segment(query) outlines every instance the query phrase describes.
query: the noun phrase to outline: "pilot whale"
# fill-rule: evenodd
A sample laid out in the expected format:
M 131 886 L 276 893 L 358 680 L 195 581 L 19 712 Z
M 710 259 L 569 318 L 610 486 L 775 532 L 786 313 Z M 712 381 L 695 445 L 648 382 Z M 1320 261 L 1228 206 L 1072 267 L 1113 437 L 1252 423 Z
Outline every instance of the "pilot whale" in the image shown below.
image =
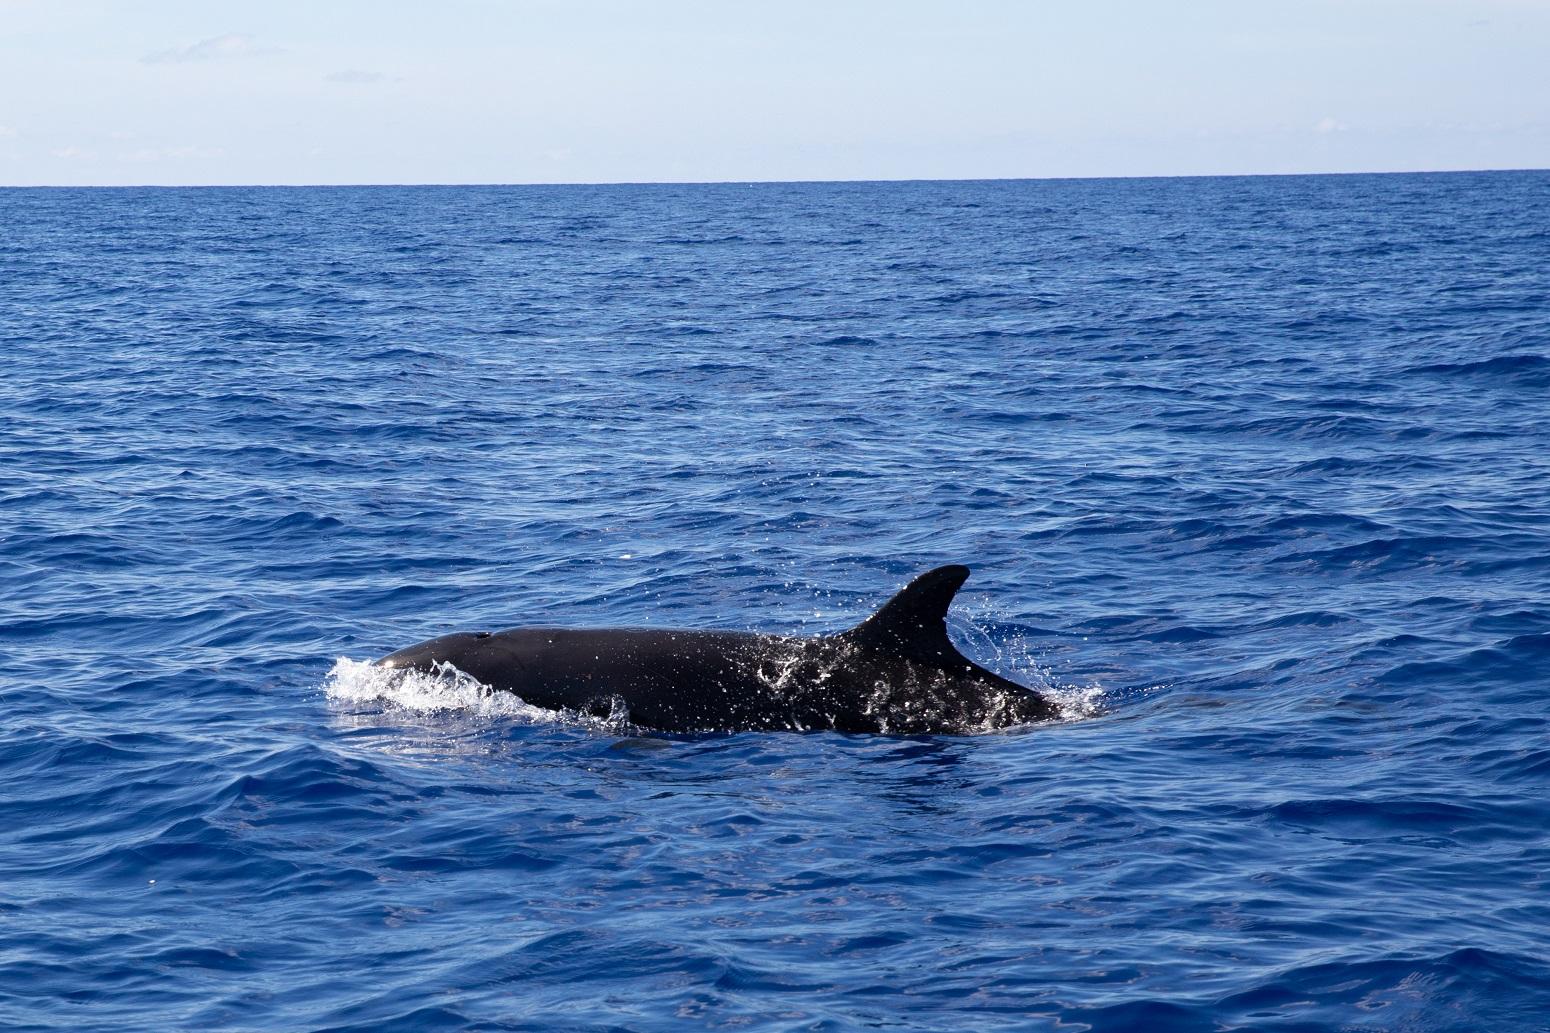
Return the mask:
M 800 637 L 744 632 L 661 629 L 582 629 L 535 627 L 450 634 L 393 652 L 377 661 L 379 667 L 433 673 L 450 666 L 496 690 L 510 691 L 532 705 L 624 719 L 637 728 L 684 733 L 753 730 L 828 730 L 893 734 L 964 733 L 1052 719 L 1058 710 L 1048 698 L 973 663 L 951 643 L 944 620 L 952 600 L 970 573 L 967 567 L 950 564 L 918 576 L 861 624 L 834 634 Z

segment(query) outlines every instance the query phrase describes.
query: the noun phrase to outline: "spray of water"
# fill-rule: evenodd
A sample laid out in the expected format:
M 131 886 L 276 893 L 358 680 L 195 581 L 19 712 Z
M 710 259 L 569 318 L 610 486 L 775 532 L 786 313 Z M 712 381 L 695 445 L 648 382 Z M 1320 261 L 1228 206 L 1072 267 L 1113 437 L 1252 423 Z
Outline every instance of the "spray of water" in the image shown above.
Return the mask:
M 518 723 L 576 725 L 614 734 L 627 734 L 632 731 L 623 701 L 618 699 L 607 717 L 564 710 L 552 710 L 531 705 L 513 693 L 496 691 L 449 664 L 439 664 L 432 672 L 382 668 L 370 662 L 339 657 L 327 675 L 323 688 L 328 701 L 343 708 L 385 707 L 408 714 L 423 715 L 455 714 Z

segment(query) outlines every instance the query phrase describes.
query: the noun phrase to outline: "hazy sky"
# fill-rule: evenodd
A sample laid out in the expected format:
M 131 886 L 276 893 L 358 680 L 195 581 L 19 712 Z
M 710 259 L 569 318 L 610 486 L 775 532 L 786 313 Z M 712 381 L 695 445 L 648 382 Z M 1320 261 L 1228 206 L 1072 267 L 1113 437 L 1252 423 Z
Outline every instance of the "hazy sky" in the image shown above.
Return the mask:
M 1550 0 L 1236 0 L 1232 2 L 915 0 L 555 0 L 79 2 L 68 0 L 0 0 L 0 184 L 544 182 L 1024 177 L 1550 167 Z

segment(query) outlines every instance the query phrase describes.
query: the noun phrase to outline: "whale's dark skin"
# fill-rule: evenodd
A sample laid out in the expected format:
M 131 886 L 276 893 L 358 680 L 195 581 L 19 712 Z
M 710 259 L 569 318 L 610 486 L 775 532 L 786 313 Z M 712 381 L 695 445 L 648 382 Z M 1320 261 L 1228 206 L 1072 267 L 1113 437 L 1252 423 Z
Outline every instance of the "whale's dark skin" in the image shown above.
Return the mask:
M 951 644 L 944 619 L 953 597 L 970 574 L 965 566 L 945 566 L 919 576 L 867 620 L 849 630 L 813 638 L 750 633 L 659 629 L 576 629 L 541 627 L 448 635 L 396 651 L 376 662 L 384 668 L 433 672 L 446 663 L 494 689 L 509 691 L 536 706 L 610 716 L 626 713 L 630 725 L 667 732 L 707 732 L 749 730 L 829 730 L 895 734 L 964 733 L 1052 719 L 1058 710 L 1047 698 L 972 663 Z

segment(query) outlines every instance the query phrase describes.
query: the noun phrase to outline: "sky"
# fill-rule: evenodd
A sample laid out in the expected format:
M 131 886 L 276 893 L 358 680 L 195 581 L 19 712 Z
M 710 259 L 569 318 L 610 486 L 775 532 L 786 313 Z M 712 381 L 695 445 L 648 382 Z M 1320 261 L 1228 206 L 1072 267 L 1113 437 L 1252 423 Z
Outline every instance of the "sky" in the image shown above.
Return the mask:
M 0 0 L 0 185 L 503 183 L 1011 178 L 1550 168 L 1550 0 L 1144 0 L 634 0 L 379 0 L 91 2 L 84 0 Z

